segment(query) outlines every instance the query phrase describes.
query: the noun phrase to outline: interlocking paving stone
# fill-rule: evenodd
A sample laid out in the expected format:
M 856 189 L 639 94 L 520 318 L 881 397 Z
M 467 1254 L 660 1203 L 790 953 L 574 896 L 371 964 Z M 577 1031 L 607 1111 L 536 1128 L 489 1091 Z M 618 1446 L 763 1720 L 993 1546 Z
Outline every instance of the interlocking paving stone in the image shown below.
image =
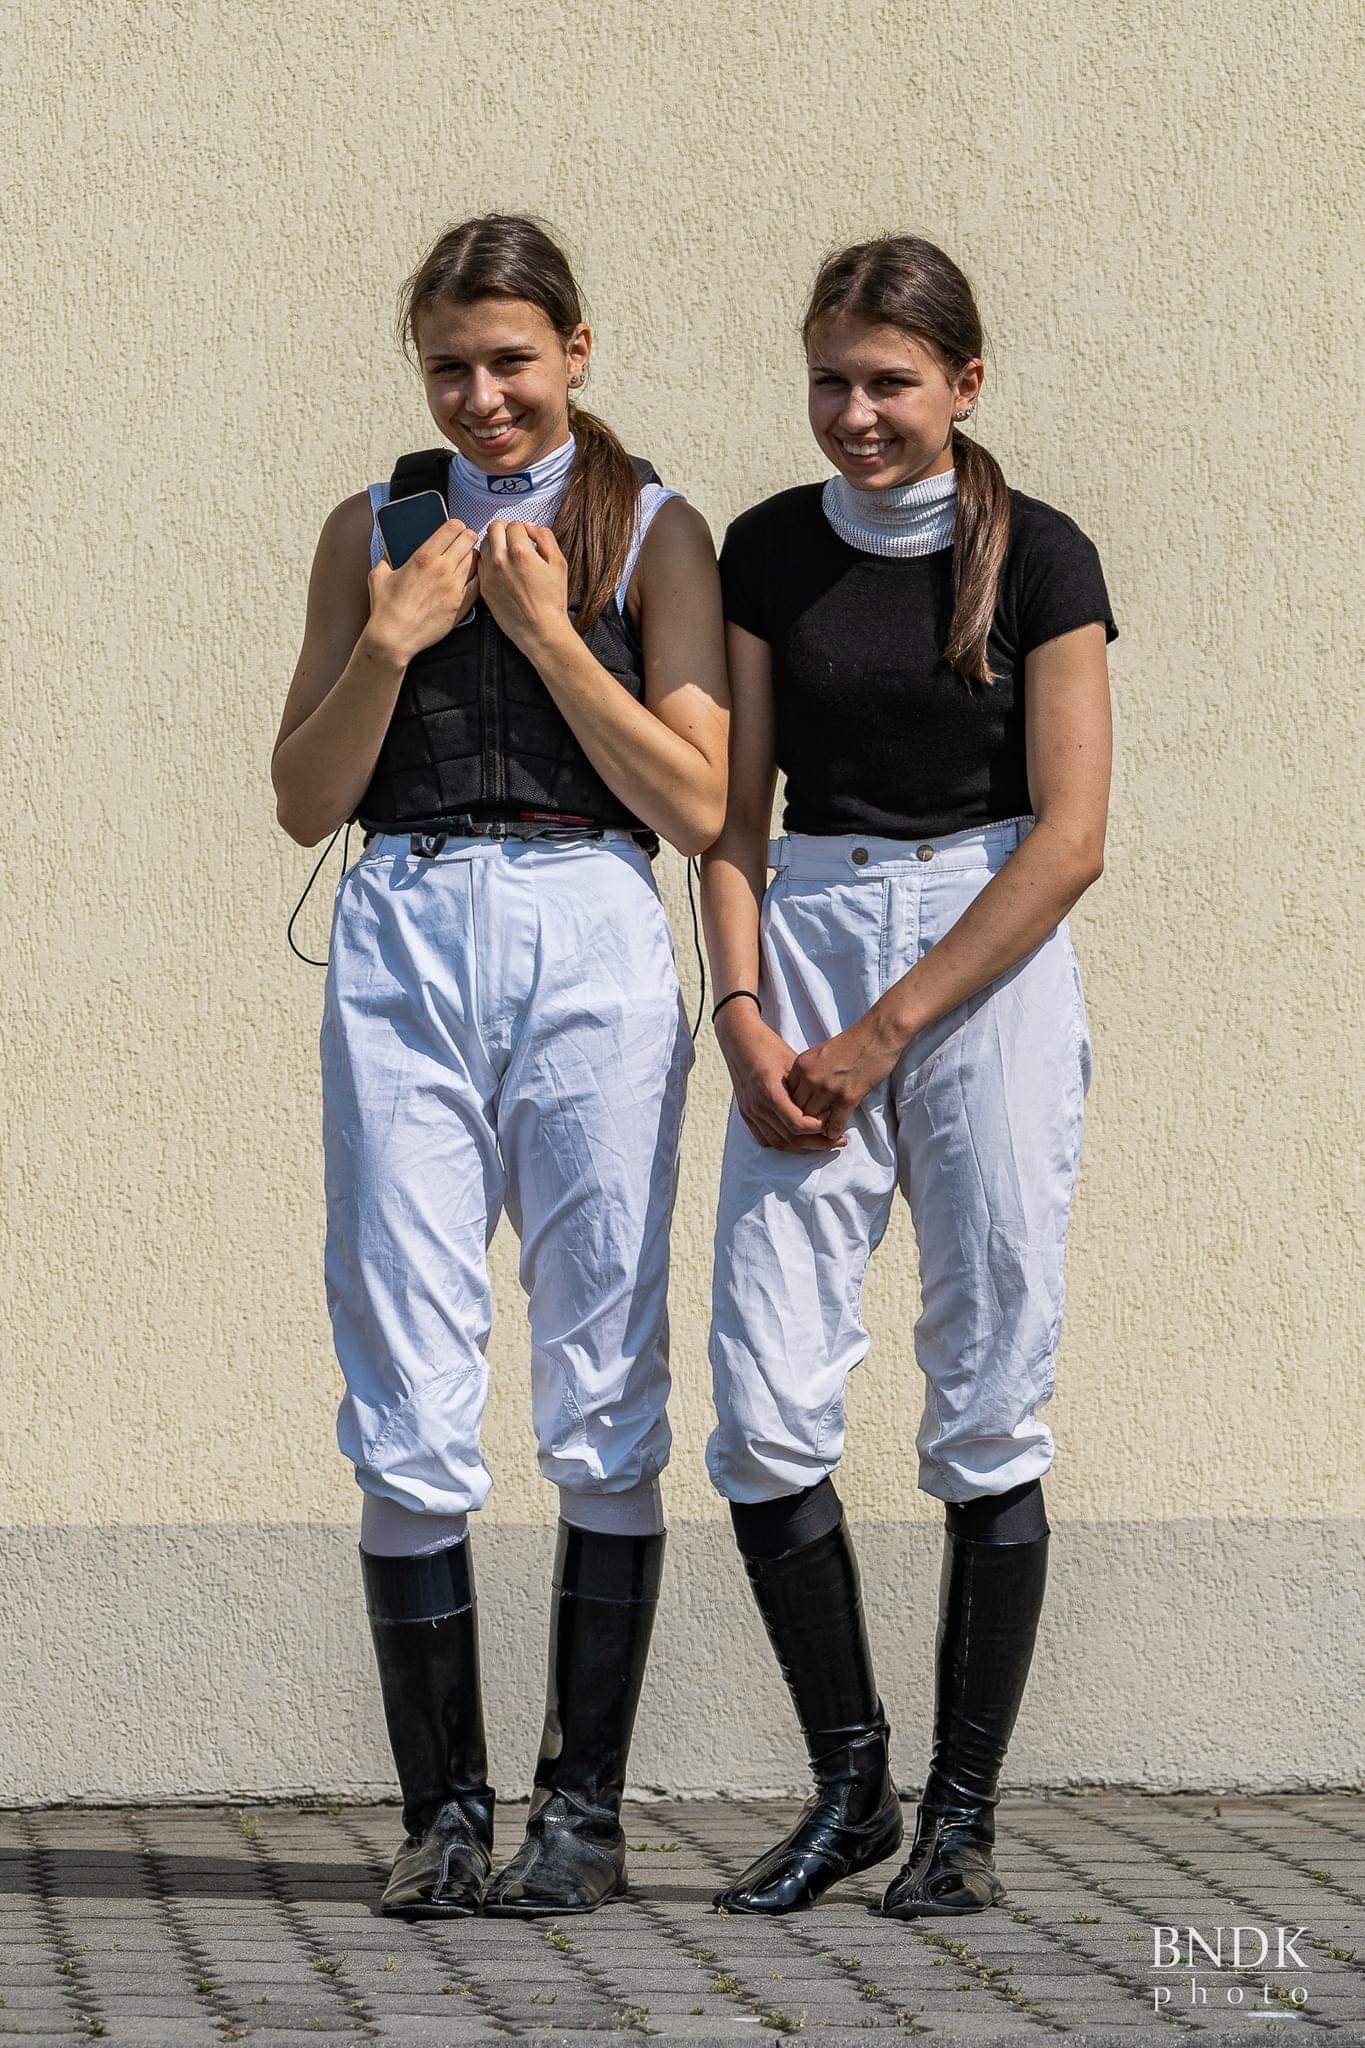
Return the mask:
M 713 1913 L 712 1892 L 790 1825 L 793 1810 L 780 1802 L 640 1804 L 626 1815 L 632 1894 L 594 1916 L 545 1921 L 393 1922 L 374 1911 L 380 1879 L 400 1833 L 396 1810 L 268 1807 L 0 1814 L 0 2039 L 95 2038 L 157 2048 L 246 2040 L 258 2045 L 381 2040 L 464 2048 L 607 2048 L 607 2044 L 773 2042 L 793 2022 L 827 2048 L 857 2048 L 873 2035 L 1018 2047 L 1053 2039 L 1084 2048 L 1210 2038 L 1231 2048 L 1294 2028 L 1296 2038 L 1365 2042 L 1365 1797 L 1298 1794 L 1256 1799 L 1103 1794 L 1004 1801 L 998 1860 L 1009 1898 L 995 1913 L 900 1924 L 870 1914 L 897 1859 L 837 1889 L 812 1913 L 775 1921 Z M 1302 1969 L 1199 1968 L 1208 2006 L 1188 2004 L 1188 1972 L 1153 1970 L 1153 1925 L 1195 1928 L 1305 1926 Z M 1249 2024 L 1266 1985 L 1307 1989 L 1301 2016 Z M 524 1808 L 499 1810 L 497 1853 L 510 1856 L 521 1838 Z M 1156 1985 L 1172 1992 L 1163 2015 L 1153 2010 Z

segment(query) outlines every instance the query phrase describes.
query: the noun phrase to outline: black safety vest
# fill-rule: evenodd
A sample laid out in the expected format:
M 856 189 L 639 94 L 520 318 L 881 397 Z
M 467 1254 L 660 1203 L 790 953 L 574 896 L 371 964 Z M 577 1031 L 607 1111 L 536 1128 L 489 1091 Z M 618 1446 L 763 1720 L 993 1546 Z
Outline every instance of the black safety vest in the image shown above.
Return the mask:
M 354 816 L 369 831 L 386 832 L 439 829 L 459 817 L 515 817 L 530 811 L 587 820 L 602 827 L 644 828 L 597 774 L 536 670 L 479 601 L 474 618 L 414 656 L 407 668 L 370 782 Z M 582 638 L 594 657 L 640 702 L 644 694 L 642 649 L 614 594 L 606 612 Z M 394 467 L 390 488 L 392 500 L 434 489 L 448 502 L 449 447 L 404 455 Z M 640 483 L 659 481 L 647 461 L 632 458 Z

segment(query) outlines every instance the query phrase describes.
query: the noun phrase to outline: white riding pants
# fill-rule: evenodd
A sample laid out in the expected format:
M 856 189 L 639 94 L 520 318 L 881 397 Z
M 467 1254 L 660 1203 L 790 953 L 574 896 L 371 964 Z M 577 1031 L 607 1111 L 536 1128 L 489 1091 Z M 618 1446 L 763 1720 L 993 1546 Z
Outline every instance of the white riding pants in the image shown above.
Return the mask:
M 336 1350 L 346 1384 L 337 1435 L 364 1491 L 417 1514 L 457 1516 L 482 1506 L 492 1482 L 480 1445 L 492 1310 L 486 1251 L 504 1206 L 521 1240 L 520 1274 L 528 1299 L 533 1420 L 543 1474 L 570 1497 L 623 1493 L 652 1481 L 668 1461 L 668 1247 L 687 1074 L 693 1058 L 668 928 L 647 855 L 622 832 L 593 843 L 451 838 L 435 858 L 413 855 L 408 835 L 378 835 L 337 885 L 321 1038 L 327 1214 L 326 1285 Z
M 761 1147 L 732 1105 L 724 1155 L 715 1249 L 711 1354 L 717 1421 L 707 1452 L 712 1481 L 727 1499 L 751 1503 L 806 1489 L 834 1471 L 843 1452 L 846 1379 L 870 1348 L 860 1300 L 868 1259 L 885 1232 L 897 1186 L 908 1200 L 918 1244 L 922 1303 L 913 1338 L 926 1395 L 916 1437 L 919 1488 L 949 1503 L 1006 1491 L 1047 1471 L 1055 1446 L 1039 1411 L 1051 1396 L 1064 1305 L 1063 1246 L 1078 1167 L 1091 1052 L 1077 961 L 1064 920 L 1017 966 L 918 1035 L 849 1121 L 847 1148 L 824 1156 Z M 799 1052 L 851 1026 L 949 930 L 1033 826 L 1025 817 L 924 842 L 802 834 L 772 843 L 769 863 L 777 869 L 761 907 L 761 991 L 764 1018 Z M 908 1433 L 908 1419 L 886 1416 L 888 1430 Z

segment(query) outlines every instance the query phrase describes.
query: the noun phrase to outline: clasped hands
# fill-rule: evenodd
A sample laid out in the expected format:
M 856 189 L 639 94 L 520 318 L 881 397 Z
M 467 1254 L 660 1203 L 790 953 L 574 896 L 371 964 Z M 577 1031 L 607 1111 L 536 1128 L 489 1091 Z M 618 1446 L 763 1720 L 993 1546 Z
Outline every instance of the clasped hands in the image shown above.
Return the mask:
M 776 1149 L 823 1153 L 846 1147 L 845 1129 L 858 1105 L 893 1069 L 903 1045 L 875 1010 L 842 1032 L 794 1056 L 792 1048 L 763 1021 L 756 1007 L 745 1002 L 729 1005 L 719 1033 L 741 1117 L 760 1144 Z

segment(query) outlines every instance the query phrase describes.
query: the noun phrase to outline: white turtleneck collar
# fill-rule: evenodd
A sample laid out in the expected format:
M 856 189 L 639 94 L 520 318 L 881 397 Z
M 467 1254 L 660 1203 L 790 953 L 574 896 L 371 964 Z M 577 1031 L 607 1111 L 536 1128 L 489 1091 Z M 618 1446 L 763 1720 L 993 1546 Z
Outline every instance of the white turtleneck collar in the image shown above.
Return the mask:
M 522 471 L 493 475 L 477 467 L 459 449 L 454 452 L 450 467 L 447 496 L 450 513 L 470 528 L 480 540 L 491 523 L 497 519 L 552 525 L 562 502 L 577 446 L 571 434 L 561 445 Z
M 861 550 L 888 557 L 907 558 L 930 554 L 952 546 L 958 482 L 954 468 L 917 481 L 873 490 L 858 490 L 838 473 L 826 483 L 821 497 L 822 509 L 831 526 L 844 542 Z
M 463 492 L 492 497 L 514 497 L 540 494 L 563 480 L 572 466 L 576 445 L 571 433 L 561 445 L 522 471 L 495 475 L 479 468 L 460 450 L 455 450 L 451 473 L 453 483 L 457 482 Z

